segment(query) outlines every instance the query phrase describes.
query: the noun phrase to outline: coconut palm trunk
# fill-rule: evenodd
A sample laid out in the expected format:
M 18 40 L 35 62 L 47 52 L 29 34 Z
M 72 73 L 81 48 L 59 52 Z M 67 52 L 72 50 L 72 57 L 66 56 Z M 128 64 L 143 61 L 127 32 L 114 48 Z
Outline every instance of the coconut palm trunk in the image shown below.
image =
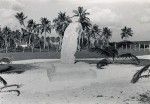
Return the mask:
M 5 40 L 5 53 L 8 53 L 8 46 L 7 39 L 6 36 L 4 42 Z
M 58 51 L 60 51 L 62 46 L 63 37 L 61 36 L 59 36 L 60 38 Z
M 44 49 L 46 49 L 46 32 L 45 30 L 44 39 Z
M 88 36 L 88 49 L 90 49 L 90 36 Z
M 30 48 L 32 49 L 32 54 L 34 51 L 34 45 Z
M 31 44 L 31 34 L 30 34 L 28 42 L 28 46 L 32 45 Z

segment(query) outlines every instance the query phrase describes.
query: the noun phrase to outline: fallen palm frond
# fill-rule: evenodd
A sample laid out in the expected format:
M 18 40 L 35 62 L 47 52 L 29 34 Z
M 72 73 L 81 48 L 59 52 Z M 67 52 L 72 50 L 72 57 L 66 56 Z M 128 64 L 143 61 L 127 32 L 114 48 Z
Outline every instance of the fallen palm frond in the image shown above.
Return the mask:
M 20 88 L 20 85 L 14 84 L 10 85 L 5 85 L 5 86 L 0 88 L 1 90 L 9 87 L 13 87 Z
M 134 55 L 130 53 L 124 53 L 126 54 L 122 54 L 117 57 L 120 58 L 130 58 L 134 61 L 136 61 L 136 64 L 139 65 L 140 64 L 140 60 Z
M 6 80 L 4 80 L 0 75 L 0 83 L 1 81 L 3 85 L 6 86 L 7 84 Z
M 134 75 L 131 81 L 131 83 L 135 83 L 141 78 L 146 78 L 150 76 L 149 74 L 150 70 L 149 71 L 150 64 L 147 65 L 140 70 L 137 71 Z M 142 77 L 142 73 L 146 71 L 148 71 L 148 75 L 143 75 Z
M 6 91 L 0 91 L 1 92 L 16 92 L 18 97 L 20 95 L 20 91 L 18 90 L 8 90 Z
M 17 96 L 21 95 L 20 94 L 20 91 L 18 90 L 11 90 L 1 91 L 4 89 L 10 87 L 12 87 L 16 86 L 18 88 L 21 86 L 16 84 L 11 85 L 7 85 L 6 79 L 5 81 L 0 75 L 0 83 L 1 81 L 3 85 L 4 86 L 0 88 L 0 92 L 17 92 Z

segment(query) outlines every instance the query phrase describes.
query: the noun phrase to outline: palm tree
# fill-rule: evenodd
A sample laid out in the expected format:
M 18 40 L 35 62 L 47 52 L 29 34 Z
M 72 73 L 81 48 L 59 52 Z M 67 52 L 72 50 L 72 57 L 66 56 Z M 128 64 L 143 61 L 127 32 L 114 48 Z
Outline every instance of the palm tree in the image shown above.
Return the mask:
M 11 34 L 11 29 L 9 27 L 5 26 L 2 30 L 2 35 L 4 42 L 5 50 L 7 54 L 8 50 Z
M 66 12 L 62 13 L 64 12 L 60 12 L 59 14 L 58 12 L 58 17 L 53 20 L 54 24 L 54 29 L 55 27 L 56 33 L 57 31 L 60 37 L 59 50 L 61 47 L 62 41 L 64 34 L 65 31 L 68 26 L 71 22 L 71 21 L 70 17 L 66 15 Z
M 27 24 L 27 28 L 26 26 L 28 33 L 28 44 L 30 47 L 31 43 L 31 38 L 34 34 L 34 32 L 33 32 L 35 28 L 36 23 L 35 22 L 33 19 L 29 19 L 31 20 L 28 20 Z
M 21 44 L 22 40 L 22 35 L 20 31 L 21 30 L 17 30 L 13 31 L 14 33 L 14 39 L 15 39 L 17 43 Z
M 19 43 L 22 43 L 20 42 L 21 40 L 20 41 L 21 34 L 19 30 L 14 30 L 16 31 L 12 31 L 11 34 L 11 40 L 13 45 L 13 49 L 14 47 L 16 52 L 16 47 L 17 47 Z
M 25 28 L 24 20 L 28 17 L 26 16 L 25 16 L 23 12 L 19 12 L 21 13 L 17 13 L 15 16 L 18 20 L 21 26 L 23 25 Z
M 3 48 L 4 44 L 3 33 L 2 32 L 2 28 L 0 26 L 0 48 Z
M 90 39 L 91 37 L 96 40 L 100 39 L 101 37 L 101 33 L 100 35 L 101 31 L 101 30 L 98 25 L 94 24 L 91 28 L 88 34 L 88 48 L 90 48 Z
M 43 17 L 42 19 L 41 17 L 41 34 L 44 33 L 44 50 L 46 47 L 46 37 L 47 33 L 51 33 L 51 20 L 50 22 L 47 18 Z
M 85 35 L 87 35 L 85 31 L 89 29 L 90 29 L 91 25 L 90 20 L 87 16 L 87 15 L 91 14 L 87 12 L 87 10 L 82 7 L 78 7 L 78 9 L 77 10 L 73 10 L 73 12 L 75 15 L 73 16 L 79 17 L 79 20 L 77 20 L 81 23 L 83 31 L 83 34 L 81 34 L 82 36 L 79 36 L 79 41 L 78 43 L 80 46 L 81 42 L 80 44 L 80 39 L 83 40 L 83 36 Z M 83 41 L 82 40 L 82 42 L 83 42 Z
M 104 27 L 102 31 L 102 34 L 103 46 L 107 45 L 106 46 L 107 48 L 109 46 L 109 42 L 112 35 L 112 31 L 107 27 Z
M 21 38 L 23 39 L 20 39 L 20 45 L 22 41 L 25 41 L 28 33 L 27 32 L 26 27 L 24 22 L 27 17 L 28 16 L 24 16 L 26 15 L 22 12 L 17 12 L 19 13 L 16 13 L 15 17 L 19 22 L 21 26 L 21 30 L 20 28 L 21 32 Z
M 91 25 L 90 20 L 87 16 L 87 15 L 91 14 L 87 12 L 87 10 L 82 7 L 78 7 L 78 9 L 77 10 L 73 10 L 73 12 L 75 15 L 73 16 L 79 17 L 79 20 L 77 20 L 81 23 L 83 30 L 87 28 L 90 28 Z
M 121 31 L 121 38 L 127 40 L 128 38 L 133 36 L 133 32 L 132 29 L 125 26 L 125 27 L 121 29 L 122 33 Z
M 38 39 L 39 41 L 38 37 L 40 32 L 40 24 L 36 24 L 36 22 L 32 19 L 30 19 L 27 23 L 29 24 L 27 24 L 28 38 L 27 36 L 28 40 L 28 44 L 32 49 L 32 53 L 34 49 L 34 48 L 38 43 Z

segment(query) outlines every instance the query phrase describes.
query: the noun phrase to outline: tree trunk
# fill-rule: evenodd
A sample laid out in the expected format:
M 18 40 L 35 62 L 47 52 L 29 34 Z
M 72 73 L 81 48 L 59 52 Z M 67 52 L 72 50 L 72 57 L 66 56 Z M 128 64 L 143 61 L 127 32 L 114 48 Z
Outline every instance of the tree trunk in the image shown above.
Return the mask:
M 48 43 L 48 53 L 50 50 L 49 44 Z
M 34 46 L 35 45 L 31 46 L 32 54 L 34 51 Z
M 41 44 L 40 46 L 40 53 L 41 51 Z
M 81 42 L 80 44 L 80 37 L 79 35 L 78 40 L 77 48 L 80 52 L 81 47 L 80 46 Z
M 28 42 L 29 41 L 28 45 L 30 46 L 31 42 L 31 36 L 30 34 L 29 38 Z
M 61 35 L 60 38 L 59 46 L 58 50 L 60 51 L 62 46 L 63 37 Z
M 81 35 L 81 50 L 83 47 L 84 39 L 84 35 L 82 33 Z
M 109 44 L 109 41 L 107 37 L 106 41 L 106 45 L 108 48 Z
M 25 47 L 23 47 L 23 54 L 25 51 Z
M 6 45 L 5 50 L 6 48 L 6 53 L 8 53 L 8 47 Z
M 44 49 L 46 49 L 46 33 L 45 31 L 44 40 Z
M 90 49 L 90 36 L 88 36 L 88 49 Z
M 32 47 L 32 54 L 34 51 L 34 47 Z
M 8 51 L 8 45 L 6 37 L 5 38 L 5 53 L 9 52 Z

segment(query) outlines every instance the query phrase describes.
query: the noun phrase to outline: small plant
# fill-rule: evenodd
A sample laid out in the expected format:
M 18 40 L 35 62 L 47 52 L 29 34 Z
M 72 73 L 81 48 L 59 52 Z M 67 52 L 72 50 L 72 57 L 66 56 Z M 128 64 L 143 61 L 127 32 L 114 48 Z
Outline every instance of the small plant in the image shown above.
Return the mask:
M 134 75 L 131 81 L 131 83 L 134 83 L 139 82 L 137 81 L 141 78 L 146 78 L 150 77 L 150 73 L 149 75 L 150 71 L 150 68 L 149 70 L 150 64 L 147 65 L 142 68 L 142 69 L 137 71 Z M 147 75 L 143 75 L 141 74 L 145 72 L 148 71 L 148 74 Z
M 150 104 L 150 95 L 149 91 L 141 94 L 139 94 L 138 101 L 141 102 L 139 103 Z
M 4 57 L 0 59 L 0 63 L 2 64 L 3 63 L 9 64 L 13 61 L 8 57 Z
M 109 64 L 109 61 L 107 59 L 103 59 L 97 63 L 97 68 L 99 69 L 103 69 L 103 66 L 105 66 Z
M 14 87 L 14 86 L 18 88 L 20 88 L 20 85 L 15 84 L 9 85 L 8 86 L 7 81 L 0 76 L 0 81 L 3 85 L 4 86 L 0 88 L 0 92 L 16 92 L 18 97 L 20 95 L 20 91 L 18 90 L 2 90 L 10 87 Z

